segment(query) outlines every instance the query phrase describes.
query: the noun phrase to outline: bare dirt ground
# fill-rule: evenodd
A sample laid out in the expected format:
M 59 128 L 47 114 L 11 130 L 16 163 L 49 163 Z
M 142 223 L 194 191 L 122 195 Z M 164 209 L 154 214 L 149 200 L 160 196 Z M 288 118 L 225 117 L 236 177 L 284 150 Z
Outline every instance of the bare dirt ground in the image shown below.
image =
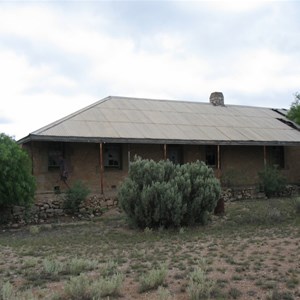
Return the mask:
M 227 205 L 226 216 L 213 218 L 212 222 L 205 227 L 183 228 L 170 230 L 140 230 L 129 227 L 123 214 L 116 210 L 107 213 L 99 219 L 92 222 L 64 223 L 56 223 L 34 227 L 27 227 L 17 230 L 5 230 L 0 233 L 0 286 L 10 281 L 17 299 L 82 299 L 73 297 L 66 289 L 72 278 L 78 277 L 80 273 L 85 275 L 92 281 L 104 275 L 110 278 L 117 273 L 125 275 L 119 292 L 105 299 L 119 298 L 124 299 L 191 299 L 189 290 L 191 273 L 198 267 L 204 269 L 204 281 L 214 288 L 209 295 L 213 299 L 300 299 L 300 243 L 299 216 L 295 213 L 292 200 L 282 199 L 271 202 L 252 201 Z M 155 288 L 141 292 L 141 278 L 153 270 L 159 269 L 163 266 L 167 269 L 162 291 Z M 71 262 L 84 260 L 75 271 L 70 268 Z M 26 298 L 29 291 L 32 298 Z

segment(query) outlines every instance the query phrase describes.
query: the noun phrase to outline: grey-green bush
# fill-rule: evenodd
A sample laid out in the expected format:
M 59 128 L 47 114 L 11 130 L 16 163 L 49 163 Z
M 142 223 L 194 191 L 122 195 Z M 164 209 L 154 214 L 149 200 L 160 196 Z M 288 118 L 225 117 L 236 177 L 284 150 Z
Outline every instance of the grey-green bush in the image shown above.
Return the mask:
M 189 163 L 184 165 L 176 165 L 169 161 L 163 161 L 155 162 L 152 160 L 144 160 L 140 158 L 135 158 L 135 161 L 131 163 L 128 176 L 120 187 L 118 194 L 118 198 L 120 205 L 132 223 L 141 228 L 177 227 L 200 223 L 201 224 L 206 223 L 208 215 L 213 211 L 218 201 L 221 189 L 219 181 L 215 177 L 213 171 L 202 162 Z

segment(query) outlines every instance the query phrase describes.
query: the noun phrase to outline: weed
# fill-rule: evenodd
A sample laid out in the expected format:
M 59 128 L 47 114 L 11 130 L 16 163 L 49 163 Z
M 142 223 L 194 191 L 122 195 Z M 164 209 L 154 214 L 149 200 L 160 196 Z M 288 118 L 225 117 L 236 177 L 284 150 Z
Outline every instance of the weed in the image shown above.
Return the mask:
M 157 296 L 158 300 L 167 300 L 171 299 L 171 294 L 169 290 L 161 286 L 159 286 L 157 292 Z
M 35 235 L 39 233 L 40 232 L 40 228 L 38 226 L 34 225 L 33 225 L 29 227 L 29 230 L 30 234 Z
M 59 275 L 57 274 L 64 270 L 64 264 L 58 261 L 52 260 L 50 260 L 46 258 L 46 259 L 43 260 L 43 270 L 46 274 L 53 275 Z
M 97 280 L 93 281 L 92 285 L 91 286 L 91 294 L 93 299 L 101 299 L 101 297 L 117 296 L 120 294 L 120 290 L 122 286 L 122 284 L 124 280 L 124 275 L 120 273 L 118 273 L 108 278 L 101 277 Z
M 0 298 L 3 300 L 11 300 L 16 299 L 15 297 L 15 293 L 12 285 L 8 282 L 4 283 L 1 289 L 1 293 Z
M 213 290 L 215 287 L 215 282 L 207 277 L 205 270 L 205 268 L 198 267 L 190 274 L 189 278 L 189 282 L 187 290 L 189 297 L 190 300 L 196 300 L 206 298 L 204 299 L 209 299 L 212 295 Z
M 140 283 L 139 290 L 140 292 L 144 292 L 150 290 L 158 288 L 159 286 L 164 284 L 166 277 L 167 273 L 167 269 L 165 265 L 164 264 L 161 268 L 157 269 L 153 269 L 151 270 L 146 274 L 140 277 L 139 281 Z
M 87 299 L 89 298 L 90 290 L 89 292 L 90 285 L 90 281 L 88 277 L 84 274 L 75 277 L 71 277 L 70 280 L 65 286 L 64 290 L 66 295 L 68 299 L 75 300 Z
M 295 200 L 295 205 L 296 213 L 299 214 L 300 214 L 300 197 L 297 197 Z
M 229 297 L 235 299 L 237 299 L 241 297 L 243 293 L 239 290 L 236 288 L 230 288 L 229 292 L 228 293 Z
M 74 258 L 69 262 L 68 269 L 69 273 L 73 275 L 78 275 L 82 272 L 87 270 L 91 270 L 95 268 L 96 268 L 98 262 L 93 260 L 78 258 Z

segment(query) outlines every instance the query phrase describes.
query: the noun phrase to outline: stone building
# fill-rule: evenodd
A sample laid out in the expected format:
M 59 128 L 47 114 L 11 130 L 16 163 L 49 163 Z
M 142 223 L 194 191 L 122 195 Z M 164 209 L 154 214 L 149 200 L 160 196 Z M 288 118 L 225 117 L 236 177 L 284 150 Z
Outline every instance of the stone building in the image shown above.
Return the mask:
M 131 98 L 110 96 L 30 134 L 18 142 L 29 151 L 32 161 L 32 171 L 37 180 L 37 193 L 47 193 L 66 189 L 76 181 L 81 180 L 95 193 L 105 194 L 114 192 L 127 174 L 130 164 L 135 155 L 156 160 L 169 159 L 175 163 L 183 163 L 202 160 L 212 167 L 224 183 L 245 186 L 256 186 L 258 182 L 258 173 L 267 165 L 276 165 L 292 184 L 300 185 L 300 131 L 298 126 L 285 118 L 286 110 L 225 104 L 222 92 L 211 93 L 209 103 Z

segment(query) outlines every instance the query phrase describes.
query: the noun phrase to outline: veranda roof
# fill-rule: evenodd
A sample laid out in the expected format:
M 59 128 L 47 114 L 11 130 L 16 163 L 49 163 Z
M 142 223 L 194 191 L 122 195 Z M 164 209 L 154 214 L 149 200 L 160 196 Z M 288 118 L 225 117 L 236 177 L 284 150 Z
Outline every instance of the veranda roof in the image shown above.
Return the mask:
M 300 145 L 300 128 L 285 118 L 284 111 L 267 108 L 233 105 L 215 106 L 210 103 L 146 99 L 110 96 L 85 108 L 46 126 L 30 134 L 18 142 L 22 144 L 31 140 L 50 141 L 62 141 L 135 143 L 196 144 L 216 144 L 265 145 Z

